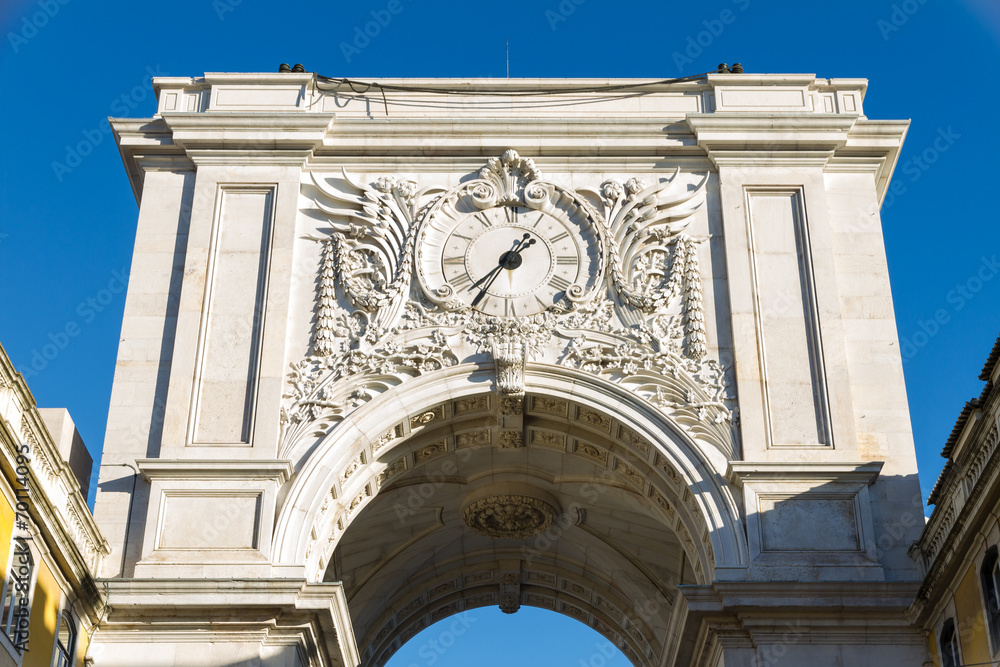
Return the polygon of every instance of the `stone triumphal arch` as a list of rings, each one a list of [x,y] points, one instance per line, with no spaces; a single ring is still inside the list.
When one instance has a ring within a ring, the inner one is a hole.
[[[862,111],[865,81],[798,75],[718,75],[686,82],[396,81],[366,88],[301,72],[156,79],[157,115],[112,123],[141,209],[96,514],[117,555],[104,566],[110,609],[90,651],[97,665],[173,664],[380,665],[421,628],[469,608],[540,606],[596,628],[637,665],[826,665],[922,659],[921,638],[902,619],[920,577],[905,551],[914,536],[887,529],[919,492],[877,212],[907,125],[866,119]],[[141,476],[132,495],[126,466],[135,465]]]

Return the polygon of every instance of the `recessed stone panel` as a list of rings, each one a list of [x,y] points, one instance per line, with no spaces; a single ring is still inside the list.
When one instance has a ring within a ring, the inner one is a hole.
[[[212,495],[166,494],[163,499],[163,515],[157,542],[157,549],[256,549],[258,539],[257,530],[260,501],[260,495],[255,493],[235,495]]]
[[[566,416],[568,409],[568,402],[553,398],[542,396],[531,396],[531,413],[539,413],[550,414],[560,416]]]
[[[565,450],[566,446],[566,435],[550,431],[537,429],[530,429],[530,444],[547,447],[559,450]]]
[[[454,414],[457,416],[474,413],[488,412],[490,409],[490,399],[489,395],[481,394],[460,399],[455,401],[453,405]]]
[[[787,498],[762,496],[760,501],[763,547],[763,551],[859,551],[860,543],[854,500],[849,498]]]
[[[255,86],[215,86],[213,109],[230,111],[239,110],[251,110],[255,111],[272,110],[288,110],[295,109],[304,98],[305,92],[304,87],[299,85],[271,86],[265,91]]]
[[[251,444],[258,380],[273,223],[273,188],[225,187],[219,196],[210,257],[196,382],[193,444]]]
[[[748,234],[750,241],[756,316],[760,339],[758,352],[763,374],[761,379],[765,402],[766,435],[769,446],[828,447],[833,445],[829,427],[827,393],[818,319],[809,233],[802,190],[796,188],[784,189],[752,189],[747,192]]]

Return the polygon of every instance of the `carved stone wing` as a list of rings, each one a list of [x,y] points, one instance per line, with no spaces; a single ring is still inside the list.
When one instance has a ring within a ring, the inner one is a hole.
[[[639,179],[630,179],[623,185],[616,181],[605,181],[599,196],[604,205],[608,231],[610,277],[615,290],[622,301],[647,313],[656,310],[678,291],[676,281],[666,280],[666,267],[667,247],[690,224],[693,214],[704,202],[704,187],[708,178],[707,174],[698,185],[690,190],[678,177],[679,167],[670,178],[648,187]],[[650,282],[650,275],[665,278]]]
[[[336,299],[331,292],[334,288],[331,272],[335,272],[345,295],[352,305],[364,312],[373,323],[383,327],[393,320],[402,306],[410,284],[416,191],[415,182],[382,176],[371,186],[356,182],[342,169],[343,189],[334,188],[327,179],[310,175],[321,196],[315,200],[316,207],[328,214],[333,233],[325,242],[322,272],[319,317],[323,317],[324,300]]]

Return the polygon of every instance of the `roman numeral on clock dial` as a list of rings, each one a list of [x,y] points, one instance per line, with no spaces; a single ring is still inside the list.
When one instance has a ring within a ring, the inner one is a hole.
[[[553,275],[549,280],[549,284],[553,287],[558,291],[565,291],[571,284],[570,282],[561,276],[557,275]]]

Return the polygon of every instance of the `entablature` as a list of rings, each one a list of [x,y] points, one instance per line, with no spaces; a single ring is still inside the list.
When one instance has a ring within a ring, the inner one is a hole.
[[[611,79],[388,79],[365,83],[304,73],[209,73],[201,77],[163,77],[153,80],[159,104],[154,119],[111,120],[137,198],[141,194],[143,173],[150,169],[193,168],[193,164],[266,164],[299,165],[311,157],[356,155],[425,158],[493,154],[515,145],[539,157],[592,155],[599,158],[662,157],[682,159],[710,157],[715,164],[825,166],[838,170],[874,172],[880,198],[884,196],[906,129],[906,123],[867,121],[861,107],[867,84],[864,79],[820,79],[811,74],[711,74],[689,80]]]

